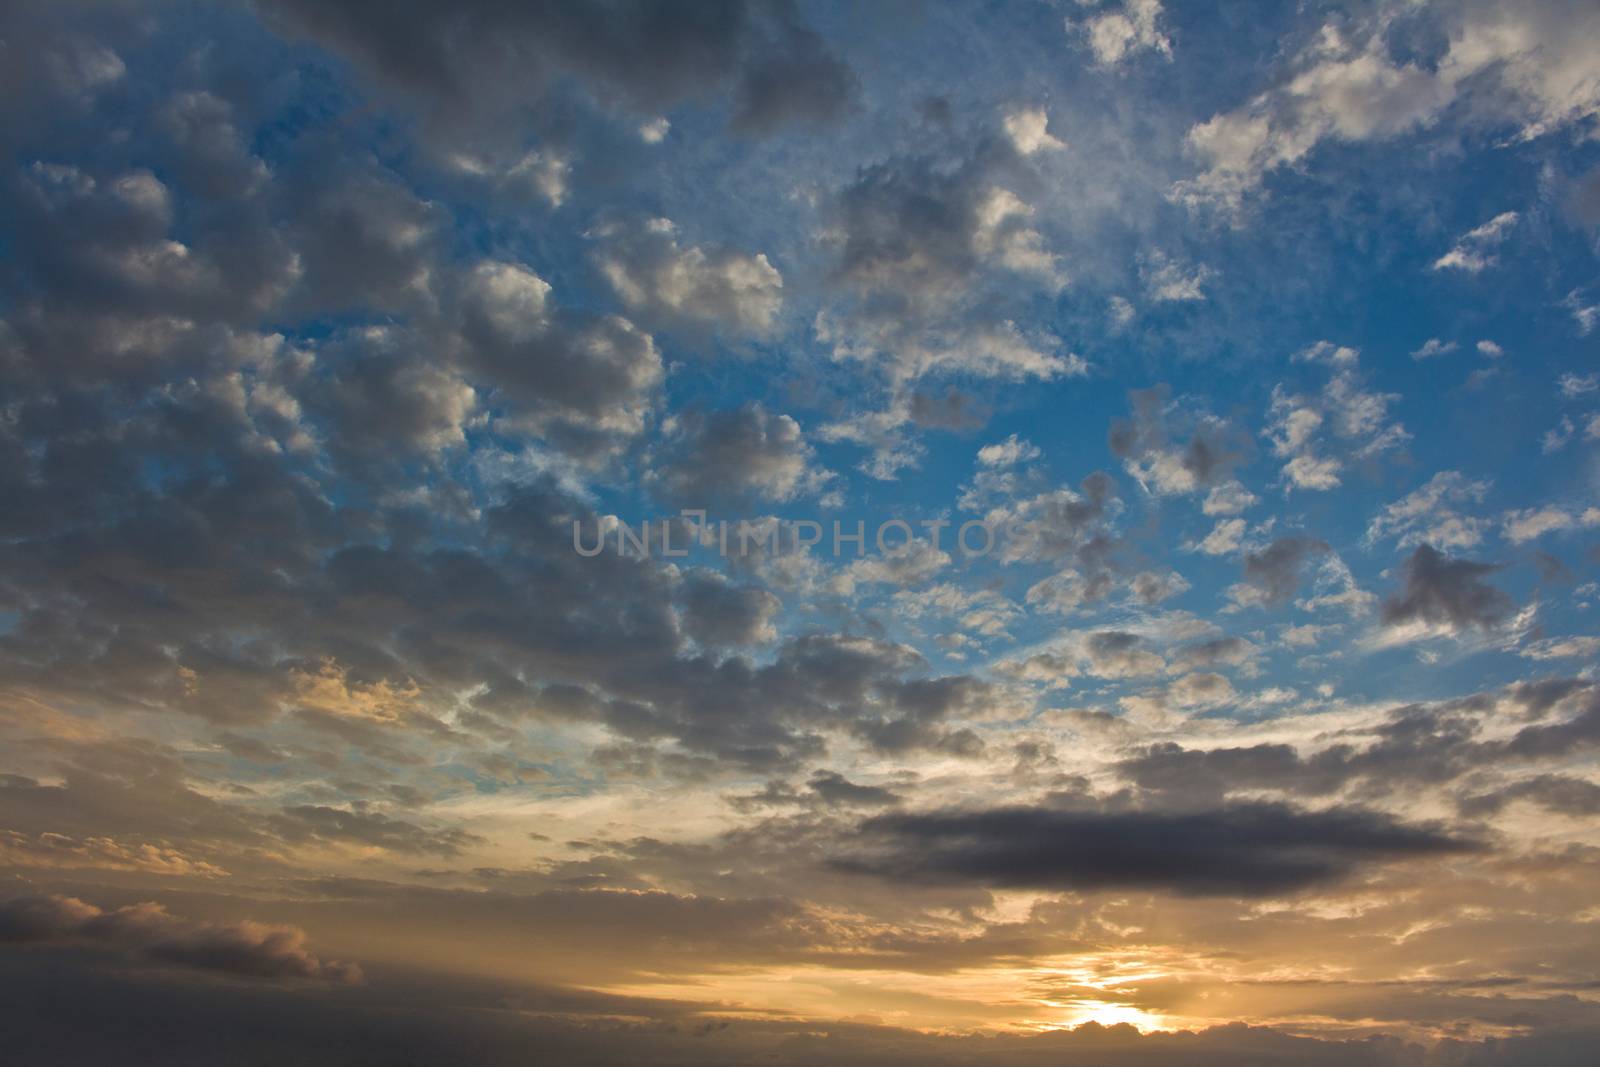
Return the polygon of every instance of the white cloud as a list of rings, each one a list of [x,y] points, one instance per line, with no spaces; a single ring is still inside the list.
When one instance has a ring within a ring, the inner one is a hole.
[[[1098,63],[1104,66],[1114,66],[1137,51],[1152,50],[1171,57],[1171,42],[1157,27],[1163,9],[1160,0],[1127,0],[1120,9],[1102,12],[1087,19],[1080,26]],[[1076,32],[1080,27],[1069,18],[1067,25],[1068,32]]]
[[[1327,445],[1338,445],[1356,459],[1367,459],[1405,444],[1412,437],[1400,423],[1389,421],[1388,409],[1398,395],[1369,392],[1362,387],[1357,365],[1359,351],[1322,341],[1295,354],[1294,361],[1321,363],[1334,368],[1334,372],[1319,394],[1289,394],[1281,385],[1275,387],[1269,411],[1270,420],[1266,433],[1275,454],[1286,461],[1282,469],[1284,484],[1293,489],[1321,491],[1340,486],[1344,460],[1327,453]],[[1319,448],[1319,437],[1330,438]]]
[[[1368,525],[1364,541],[1370,545],[1381,539],[1396,538],[1400,548],[1427,542],[1439,548],[1463,548],[1478,545],[1490,524],[1486,519],[1463,515],[1457,509],[1458,505],[1481,503],[1490,487],[1489,481],[1473,481],[1456,471],[1443,471],[1435,475],[1428,483],[1399,500],[1386,506]]]
[[[1119,330],[1127,326],[1135,316],[1135,308],[1125,297],[1113,295],[1108,302],[1108,313],[1113,331]]]
[[[1573,289],[1562,302],[1572,313],[1578,327],[1580,335],[1587,336],[1600,321],[1600,304],[1585,304],[1580,297],[1578,290]]]
[[[1420,347],[1409,354],[1415,360],[1422,360],[1451,353],[1457,350],[1459,346],[1454,340],[1446,342],[1437,338],[1431,338]]]
[[[982,447],[977,454],[977,461],[982,466],[990,468],[1008,467],[1038,458],[1042,454],[1039,448],[1024,440],[1019,439],[1018,435],[1013,434],[1004,441]]]
[[[1516,211],[1507,211],[1461,236],[1449,251],[1433,263],[1433,270],[1457,269],[1472,273],[1478,273],[1498,262],[1495,251],[1519,217]]]
[[[1600,508],[1588,508],[1579,514],[1552,505],[1506,512],[1502,518],[1502,531],[1507,540],[1517,544],[1536,539],[1546,534],[1584,527],[1600,526]]]
[[[977,227],[974,236],[974,249],[981,255],[1016,273],[1033,275],[1046,282],[1051,289],[1058,290],[1069,280],[1059,268],[1058,257],[1044,248],[1042,235],[1035,229],[1018,221],[1034,216],[1034,208],[1007,189],[996,186],[991,189],[986,199],[978,206]]]
[[[1205,300],[1202,285],[1217,273],[1211,268],[1203,265],[1188,270],[1158,250],[1151,254],[1143,272],[1147,295],[1153,302],[1188,302]]]
[[[1005,131],[1019,152],[1025,155],[1032,155],[1042,150],[1059,150],[1066,147],[1065,143],[1048,133],[1048,114],[1041,108],[1016,110],[1006,116],[1003,123]]]
[[[1546,431],[1541,440],[1541,452],[1548,454],[1561,450],[1570,442],[1572,436],[1575,431],[1575,427],[1570,417],[1563,415],[1556,427]]]
[[[1235,481],[1213,487],[1208,494],[1202,506],[1203,513],[1209,516],[1236,514],[1247,509],[1257,503],[1258,498],[1240,483]]]
[[[1219,521],[1208,535],[1196,546],[1198,551],[1210,555],[1226,555],[1234,553],[1240,549],[1247,525],[1245,520],[1236,518]]]
[[[1564,398],[1575,399],[1600,390],[1600,374],[1592,374],[1581,376],[1570,372],[1562,375],[1557,382],[1560,393]]]
[[[1594,77],[1593,55],[1600,44],[1600,7],[1540,0],[1512,4],[1443,5],[1438,12],[1448,50],[1432,67],[1393,60],[1387,32],[1398,14],[1409,13],[1407,5],[1380,5],[1375,15],[1361,22],[1342,15],[1330,21],[1289,61],[1290,74],[1271,89],[1190,129],[1188,143],[1205,167],[1196,177],[1175,184],[1170,195],[1179,202],[1236,213],[1270,171],[1300,165],[1324,139],[1353,142],[1391,138],[1436,122],[1451,104],[1470,93],[1474,106],[1464,111],[1463,121],[1492,125],[1515,124],[1531,138],[1600,113],[1600,80]]]
[[[1590,636],[1569,636],[1571,637],[1546,639],[1532,643],[1519,650],[1519,655],[1536,660],[1577,659],[1593,660],[1600,655],[1600,637]]]

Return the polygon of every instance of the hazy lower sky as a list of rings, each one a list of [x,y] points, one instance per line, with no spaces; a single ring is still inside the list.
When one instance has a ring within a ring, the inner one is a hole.
[[[0,1042],[14,1063],[1085,1065],[1580,1065],[1600,1046],[1600,14],[1592,0],[916,3],[245,0],[6,4],[0,23]]]

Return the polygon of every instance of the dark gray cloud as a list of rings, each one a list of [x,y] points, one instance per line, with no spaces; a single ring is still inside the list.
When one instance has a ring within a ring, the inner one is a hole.
[[[681,412],[654,473],[659,489],[682,506],[708,509],[751,501],[787,501],[818,488],[823,476],[813,465],[813,451],[796,419],[767,411],[763,405],[753,402],[734,409],[707,411],[692,409]]]
[[[1383,797],[1425,784],[1448,784],[1503,765],[1507,759],[1558,760],[1579,757],[1600,742],[1600,701],[1590,684],[1574,679],[1554,679],[1536,683],[1521,683],[1453,701],[1399,706],[1360,740],[1338,739],[1306,755],[1285,743],[1189,750],[1170,741],[1144,747],[1120,760],[1115,767],[1124,778],[1167,805],[1214,806],[1230,794],[1272,791],[1291,796],[1320,797],[1351,789],[1363,796]],[[1484,716],[1497,715],[1504,706],[1530,722],[1502,741],[1483,738]],[[1583,793],[1581,784],[1559,793],[1550,790],[1551,781],[1540,775],[1543,786],[1513,786],[1512,800],[1518,788],[1532,789],[1528,799],[1559,795],[1569,802]],[[1482,799],[1483,811],[1497,810],[1501,804],[1491,792]],[[1543,721],[1557,708],[1563,716],[1554,721]]]
[[[772,25],[744,67],[734,94],[733,129],[762,135],[791,124],[829,124],[842,117],[856,105],[860,85],[854,71],[828,48],[824,40],[800,21],[793,7],[774,3]]]
[[[652,338],[623,316],[574,311],[556,305],[548,282],[521,264],[483,260],[460,278],[458,333],[451,338],[466,369],[485,379],[496,402],[504,405],[510,428],[520,427],[544,434],[579,454],[598,452],[642,431],[663,375],[662,360]]]
[[[70,896],[17,897],[0,903],[0,942],[27,945],[74,943],[102,944],[130,951],[147,960],[247,977],[270,979],[299,978],[346,983],[363,981],[362,969],[352,964],[321,960],[307,951],[304,932],[295,927],[266,925],[248,921],[233,923],[196,922],[173,916],[157,903],[142,903],[106,910]]]
[[[834,771],[820,770],[812,775],[807,784],[809,789],[829,805],[866,807],[892,805],[899,802],[902,798],[895,791],[879,786],[869,786],[853,782]]]
[[[696,568],[685,577],[683,599],[683,624],[686,634],[707,648],[744,647],[764,643],[777,637],[772,623],[782,605],[777,597],[763,589],[733,584],[716,572]]]
[[[990,208],[998,186],[1030,186],[1035,182],[1007,141],[993,136],[970,146],[953,167],[946,159],[930,156],[896,156],[862,169],[852,183],[840,190],[833,208],[840,243],[836,280],[882,304],[882,311],[933,311],[935,302],[955,297],[955,288],[974,279],[986,263],[1003,257],[1007,241],[1031,231],[1025,212],[999,213]]]
[[[1274,607],[1292,599],[1298,589],[1303,565],[1310,558],[1328,553],[1330,549],[1326,541],[1298,536],[1278,538],[1261,550],[1245,553],[1243,560],[1243,580],[1246,591],[1242,601]]]
[[[734,125],[741,130],[764,133],[793,121],[826,122],[841,117],[856,95],[855,77],[786,3],[721,0],[679,8],[632,0],[508,3],[478,0],[444,9],[421,1],[390,5],[351,0],[322,4],[305,0],[259,0],[256,6],[277,26],[315,41],[350,60],[358,69],[418,108],[437,132],[464,125],[478,133],[529,114],[562,78],[574,79],[600,102],[654,115],[678,102],[734,86]]]
[[[1550,812],[1576,817],[1600,815],[1600,785],[1584,779],[1558,774],[1545,774],[1513,783],[1491,791],[1466,795],[1458,800],[1458,807],[1463,815],[1476,817],[1496,814],[1509,804],[1519,801],[1527,802]]]
[[[1090,634],[1084,641],[1084,650],[1088,657],[1090,673],[1109,678],[1135,677],[1157,673],[1166,666],[1162,658],[1144,647],[1145,640],[1137,634],[1117,631],[1101,631]]]
[[[1485,578],[1499,570],[1499,565],[1449,557],[1428,544],[1421,544],[1403,564],[1403,586],[1400,592],[1383,603],[1382,620],[1389,627],[1417,622],[1455,632],[1474,629],[1487,630],[1495,627],[1515,608],[1511,598],[1501,590],[1487,583]]]
[[[1024,808],[894,814],[875,817],[860,824],[862,844],[834,860],[838,868],[897,879],[1047,890],[1143,889],[1191,895],[1269,896],[1341,879],[1366,864],[1471,851],[1475,845],[1435,827],[1407,825],[1383,814],[1359,809],[1304,811],[1283,805],[1242,804],[1206,811],[1184,813],[1082,811]]]

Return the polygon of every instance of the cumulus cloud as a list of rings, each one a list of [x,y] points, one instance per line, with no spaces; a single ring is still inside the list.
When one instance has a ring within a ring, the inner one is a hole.
[[[672,323],[721,327],[737,334],[763,335],[770,331],[781,308],[783,279],[764,254],[749,255],[732,251],[679,245],[676,226],[668,219],[656,219],[638,228],[611,227],[602,232],[603,244],[598,256],[600,270],[631,310]]]
[[[462,278],[460,337],[463,343],[463,362],[505,400],[509,417],[578,449],[592,449],[641,432],[663,374],[661,358],[652,338],[626,319],[616,315],[594,316],[562,310],[551,298],[552,287],[534,272],[516,263],[483,260]]]
[[[772,622],[782,605],[777,597],[763,589],[736,585],[717,573],[697,567],[685,578],[683,619],[685,631],[701,645],[712,648],[744,647],[769,642],[778,636]]]
[[[828,475],[813,465],[813,452],[797,422],[789,416],[771,413],[758,403],[752,402],[733,409],[711,411],[689,410],[678,414],[667,427],[668,450],[652,474],[669,494],[689,507],[707,507],[723,502],[747,497],[771,501],[785,501],[817,490]]]

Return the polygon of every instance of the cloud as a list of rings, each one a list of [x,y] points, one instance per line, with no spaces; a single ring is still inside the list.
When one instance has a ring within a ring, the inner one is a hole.
[[[1438,122],[1463,99],[1462,123],[1491,128],[1518,125],[1524,138],[1534,138],[1600,113],[1600,95],[1588,57],[1600,32],[1600,17],[1590,7],[1561,0],[1540,0],[1524,4],[1471,3],[1439,11],[1434,24],[1446,51],[1429,65],[1390,50],[1388,38],[1396,12],[1382,6],[1370,18],[1331,17],[1288,62],[1275,86],[1190,128],[1186,142],[1204,167],[1195,177],[1174,183],[1170,196],[1192,207],[1210,207],[1235,215],[1270,173],[1303,166],[1323,141],[1354,143],[1392,139]],[[1474,270],[1471,250],[1443,265]]]
[[[702,646],[713,648],[743,647],[772,641],[778,636],[772,622],[783,605],[777,597],[763,589],[733,585],[719,574],[697,567],[685,578],[683,619],[685,632]]]
[[[1497,260],[1494,250],[1503,242],[1508,232],[1519,219],[1518,212],[1508,211],[1469,231],[1460,238],[1453,247],[1433,264],[1433,270],[1456,269],[1471,273],[1478,273],[1495,264]]]
[[[1466,852],[1475,846],[1432,827],[1410,826],[1378,813],[1356,809],[1309,812],[1282,805],[1244,804],[1194,813],[1078,811],[1023,807],[878,815],[860,825],[863,844],[833,860],[842,869],[913,882],[968,883],[1002,889],[1167,891],[1183,895],[1262,897],[1279,895],[1338,880],[1367,864]]]
[[[1115,631],[1102,631],[1089,634],[1084,640],[1083,649],[1087,656],[1088,672],[1098,677],[1111,678],[1126,678],[1150,675],[1164,671],[1166,664],[1162,657],[1141,647],[1144,639],[1137,634]]]
[[[1543,506],[1506,512],[1502,519],[1502,532],[1504,537],[1513,544],[1519,544],[1536,539],[1549,533],[1600,526],[1600,508],[1588,508],[1579,513],[1554,506]]]
[[[317,959],[306,950],[306,934],[297,927],[266,925],[247,920],[233,923],[197,922],[170,915],[162,905],[151,903],[134,904],[108,911],[71,896],[16,897],[0,903],[0,941],[15,944],[47,944],[76,943],[103,944],[135,953],[146,960],[258,979],[313,979],[339,983],[360,983],[365,979],[357,965]]]
[[[1042,108],[1024,108],[1007,113],[1003,123],[1004,130],[1018,151],[1025,156],[1041,151],[1057,151],[1065,148],[1065,143],[1048,133],[1048,113]]]
[[[1297,744],[1268,741],[1245,745],[1196,748],[1165,741],[1142,746],[1115,764],[1119,774],[1163,804],[1183,807],[1217,805],[1230,796],[1272,793],[1290,797],[1320,797],[1346,790],[1377,798],[1425,784],[1456,785],[1488,769],[1500,768],[1513,753],[1529,759],[1562,759],[1600,740],[1600,721],[1594,713],[1592,688],[1579,680],[1552,679],[1541,683],[1521,683],[1452,700],[1390,708],[1377,721],[1334,737],[1300,738]],[[1508,737],[1496,728],[1501,722],[1539,720],[1558,708],[1563,716],[1557,723],[1525,725]]]
[[[1561,396],[1566,399],[1576,399],[1600,390],[1600,374],[1581,375],[1571,372],[1563,374],[1558,380],[1557,385]]]
[[[807,784],[811,791],[831,806],[850,807],[868,807],[892,805],[900,802],[900,796],[892,790],[883,787],[863,785],[850,781],[836,772],[820,770],[812,775]]]
[[[1069,33],[1081,29],[1098,63],[1103,66],[1115,66],[1139,51],[1154,51],[1169,58],[1172,54],[1171,41],[1160,30],[1158,24],[1163,12],[1160,0],[1126,0],[1121,6],[1108,9],[1094,15],[1077,24],[1069,17],[1066,24]]]
[[[1424,542],[1406,560],[1403,567],[1403,586],[1400,592],[1382,603],[1382,621],[1387,628],[1423,627],[1428,631],[1459,633],[1472,629],[1487,630],[1497,627],[1511,611],[1513,604],[1504,592],[1488,584],[1484,579],[1501,568],[1497,565],[1449,557]]]
[[[1227,555],[1240,551],[1248,525],[1244,519],[1220,519],[1211,531],[1195,546],[1196,550],[1208,555]]]
[[[1015,433],[1004,441],[982,447],[977,454],[977,461],[980,466],[990,468],[1000,468],[1009,467],[1038,458],[1043,454],[1039,448],[1024,440],[1020,440]]]
[[[1572,314],[1580,336],[1587,336],[1600,320],[1600,304],[1586,304],[1581,296],[1579,290],[1575,289],[1568,293],[1563,303]]]
[[[1175,670],[1192,670],[1224,665],[1239,667],[1251,664],[1259,651],[1251,642],[1239,637],[1219,637],[1184,646],[1171,654],[1171,662]]]
[[[1452,341],[1446,342],[1436,338],[1431,338],[1410,354],[1414,360],[1423,360],[1451,353],[1459,348],[1458,342]]]
[[[827,126],[841,119],[856,107],[860,83],[854,71],[831,51],[819,35],[801,22],[795,9],[781,5],[773,5],[772,27],[747,61],[734,91],[732,127],[737,132],[767,134],[791,125]]]
[[[734,409],[710,411],[684,410],[666,427],[666,448],[652,475],[672,497],[690,507],[711,507],[723,502],[749,498],[783,502],[818,490],[828,475],[813,465],[814,453],[797,422],[791,416],[770,413],[759,403],[751,402]]]
[[[664,372],[653,338],[619,315],[596,316],[563,310],[550,300],[551,286],[527,267],[508,262],[481,261],[461,279],[459,335],[464,366],[483,378],[495,398],[506,406],[506,417],[581,453],[612,447],[616,440],[641,433]]]
[[[1274,607],[1290,601],[1298,590],[1303,564],[1311,558],[1329,553],[1331,549],[1327,543],[1318,539],[1296,536],[1277,538],[1262,549],[1245,553],[1243,557],[1243,582],[1230,587],[1228,595],[1236,606]]]
[[[1389,420],[1388,407],[1400,398],[1395,394],[1367,392],[1358,368],[1358,350],[1321,341],[1295,354],[1294,361],[1325,364],[1333,369],[1328,381],[1317,394],[1292,394],[1281,385],[1274,387],[1269,412],[1271,420],[1266,431],[1275,455],[1286,460],[1281,472],[1285,488],[1324,492],[1340,486],[1346,458],[1365,461],[1406,444],[1412,437],[1400,422]],[[1324,454],[1330,445],[1344,453],[1343,457]]]
[[[1204,265],[1188,270],[1159,250],[1150,254],[1142,269],[1147,296],[1154,303],[1205,301],[1206,296],[1202,286],[1218,273],[1213,269]]]
[[[1223,489],[1216,506],[1241,507],[1248,493],[1233,480],[1233,471],[1251,456],[1250,440],[1224,420],[1205,413],[1191,413],[1173,400],[1170,387],[1164,384],[1127,393],[1132,415],[1112,421],[1107,438],[1111,452],[1124,460],[1124,468],[1141,486],[1158,495],[1186,494],[1204,489]]]
[[[302,804],[284,808],[278,815],[270,817],[268,822],[284,839],[296,842],[313,842],[329,845],[343,845],[410,854],[457,855],[470,846],[483,843],[481,836],[456,828],[433,830],[376,812],[335,808],[324,805]]]
[[[1481,504],[1490,487],[1488,480],[1473,481],[1456,471],[1443,471],[1436,474],[1423,486],[1397,501],[1388,505],[1369,522],[1365,538],[1369,545],[1381,539],[1395,538],[1399,547],[1409,547],[1426,542],[1442,548],[1467,548],[1477,545],[1490,525],[1489,520],[1464,514],[1457,510],[1462,504]]]
[[[519,114],[570,78],[603,104],[617,103],[649,116],[674,103],[712,91],[732,92],[734,129],[763,134],[795,122],[829,122],[844,115],[856,93],[856,77],[787,6],[723,2],[691,11],[666,11],[635,2],[610,3],[599,18],[591,10],[554,4],[506,5],[478,0],[442,12],[424,3],[408,3],[378,19],[356,2],[311,3],[300,0],[264,0],[259,6],[268,18],[291,34],[304,36],[347,58],[362,72],[420,112],[434,136],[450,140],[496,133],[497,125],[512,125]]]
[[[0,865],[54,870],[79,868],[126,871],[140,871],[177,876],[195,876],[205,878],[226,877],[228,871],[173,847],[147,842],[125,842],[102,836],[78,838],[56,833],[43,832],[33,836],[7,830],[0,830]]]
[[[1586,817],[1600,814],[1600,785],[1583,779],[1561,775],[1545,774],[1526,779],[1493,791],[1462,797],[1457,806],[1465,816],[1480,817],[1497,813],[1512,803],[1525,802],[1552,813],[1576,817]]]
[[[609,227],[600,232],[603,242],[597,256],[601,272],[631,310],[670,324],[714,326],[739,334],[764,335],[771,331],[782,305],[783,279],[764,254],[749,255],[728,250],[679,246],[674,224],[668,219],[655,219],[640,228]]]

